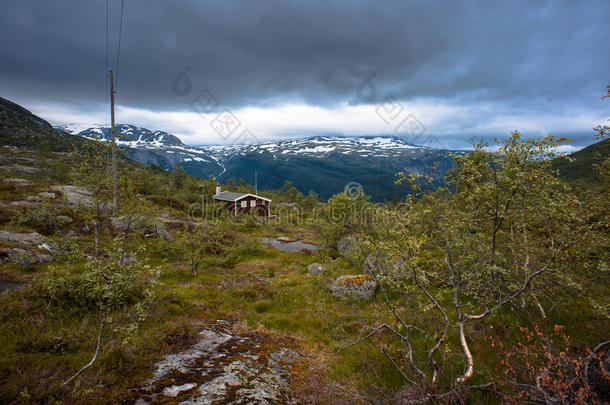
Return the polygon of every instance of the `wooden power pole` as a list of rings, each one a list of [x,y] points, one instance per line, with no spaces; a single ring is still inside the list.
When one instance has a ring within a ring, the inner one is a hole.
[[[111,143],[112,141],[111,150],[112,169],[113,185],[113,206],[115,209],[118,207],[117,198],[117,173],[116,150],[116,139],[115,116],[115,102],[114,95],[115,97],[114,84],[114,75],[112,69],[109,73],[110,84],[111,106]]]

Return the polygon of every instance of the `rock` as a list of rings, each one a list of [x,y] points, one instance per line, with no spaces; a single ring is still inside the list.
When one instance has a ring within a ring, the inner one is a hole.
[[[133,257],[128,255],[123,255],[119,260],[118,264],[121,266],[129,266],[129,265],[137,263],[137,259]]]
[[[26,201],[33,202],[42,202],[42,198],[38,196],[28,196],[26,199]]]
[[[338,297],[346,297],[356,299],[371,299],[374,295],[377,288],[377,282],[371,275],[347,275],[337,278],[330,288],[331,294]]]
[[[308,266],[308,272],[311,274],[320,274],[324,273],[328,271],[326,267],[318,263],[313,263]]]
[[[60,215],[56,217],[61,223],[65,224],[69,224],[75,221],[71,218],[71,217],[63,215]]]
[[[280,236],[276,238],[277,241],[286,243],[293,242],[296,240],[296,239],[288,237],[289,236]]]
[[[162,223],[158,223],[156,224],[155,225],[155,234],[159,237],[165,240],[173,240],[172,236],[167,229]]]
[[[53,257],[49,255],[45,254],[38,254],[31,251],[25,248],[21,247],[11,247],[9,248],[0,248],[0,263],[10,263],[24,266],[43,263],[50,262],[54,261]]]
[[[378,261],[374,255],[369,255],[365,260],[362,265],[361,270],[365,273],[371,274],[373,269],[377,275],[384,276],[395,276],[399,274],[404,268],[404,263],[398,259],[394,260],[389,267],[384,260]]]
[[[50,192],[41,192],[38,194],[41,198],[54,199],[56,197],[56,193]]]
[[[22,206],[28,206],[33,205],[33,203],[28,201],[15,201],[11,202],[11,205]]]
[[[42,239],[42,236],[36,232],[28,233],[18,233],[5,230],[0,230],[0,241],[13,242],[33,245],[41,243]]]
[[[37,168],[19,165],[14,165],[12,166],[0,166],[0,170],[13,171],[30,174],[37,172],[39,169]]]
[[[111,219],[111,225],[115,231],[122,232],[129,230],[139,233],[146,237],[156,236],[171,241],[172,237],[165,226],[161,223],[148,223],[144,218],[136,218],[129,221],[124,217],[117,217]]]
[[[143,398],[137,399],[136,404],[151,401],[155,403],[209,404],[273,404],[288,403],[288,392],[293,371],[293,364],[300,356],[297,352],[280,341],[275,341],[269,336],[259,333],[253,333],[243,336],[234,335],[226,326],[217,324],[211,329],[202,330],[197,344],[183,352],[169,355],[163,360],[155,365],[156,370],[148,385],[139,390]]]
[[[348,236],[341,238],[337,244],[337,251],[344,257],[354,263],[358,262],[358,259],[361,252],[358,249],[358,243],[356,237],[353,235],[348,235]]]
[[[92,206],[94,202],[92,198],[90,197],[92,193],[85,189],[86,188],[64,185],[66,186],[51,186],[51,189],[55,191],[61,191],[64,195],[65,199],[69,205],[78,206]]]
[[[7,178],[3,180],[6,182],[8,182],[15,183],[19,185],[25,185],[30,184],[30,181],[25,179],[19,178]]]

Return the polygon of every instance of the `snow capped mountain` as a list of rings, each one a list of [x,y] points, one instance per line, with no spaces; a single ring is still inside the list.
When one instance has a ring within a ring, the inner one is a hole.
[[[252,182],[255,170],[258,174],[259,188],[280,188],[287,179],[303,192],[314,190],[325,198],[342,190],[346,183],[356,181],[362,184],[366,193],[379,201],[391,198],[395,195],[408,193],[405,187],[398,188],[393,184],[394,175],[400,171],[424,173],[437,161],[441,164],[436,175],[439,179],[454,163],[448,151],[412,145],[395,136],[365,136],[361,137],[319,136],[253,144],[186,146],[174,135],[161,131],[153,131],[131,125],[117,125],[117,143],[128,157],[147,165],[156,164],[168,170],[180,164],[187,173],[207,178],[212,175],[224,183],[231,177]],[[110,139],[108,127],[94,127],[78,132],[78,135],[94,139]]]
[[[396,137],[390,136],[341,137],[335,136],[317,136],[313,137],[269,143],[236,146],[228,148],[226,147],[216,147],[218,151],[225,151],[229,150],[234,153],[244,154],[251,153],[263,153],[268,152],[275,156],[280,155],[288,156],[295,155],[318,157],[322,158],[332,153],[338,153],[350,155],[358,155],[364,157],[391,157],[398,152],[426,149],[425,148],[411,145]]]
[[[126,124],[118,124],[116,128],[117,145],[126,152],[128,157],[147,165],[156,164],[166,169],[170,169],[179,164],[194,162],[204,165],[206,170],[215,171],[219,168],[217,162],[217,154],[204,149],[186,146],[178,137],[163,131],[152,131],[148,129]],[[81,131],[76,134],[90,139],[111,139],[110,127],[92,127]]]
[[[116,126],[117,144],[129,147],[140,147],[185,146],[180,139],[173,135],[163,131],[152,131],[148,129],[125,124],[120,124]],[[92,139],[111,139],[110,127],[93,127],[79,132],[78,135]]]

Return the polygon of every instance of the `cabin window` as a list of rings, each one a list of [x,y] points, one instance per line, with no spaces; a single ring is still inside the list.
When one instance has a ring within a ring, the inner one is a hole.
[[[250,207],[255,207],[256,205],[256,200],[251,200],[250,203]]]
[[[241,201],[241,206],[242,208],[246,208],[247,206],[247,201]]]

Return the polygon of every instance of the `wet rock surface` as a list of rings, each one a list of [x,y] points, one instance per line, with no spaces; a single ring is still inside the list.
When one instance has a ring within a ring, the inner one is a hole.
[[[279,404],[288,403],[288,394],[291,376],[301,356],[291,347],[290,342],[275,338],[256,332],[238,335],[233,333],[227,323],[221,322],[201,331],[198,342],[190,348],[180,353],[167,355],[165,359],[155,365],[154,375],[147,386],[140,389],[140,397],[136,404],[178,403],[183,404]]]

